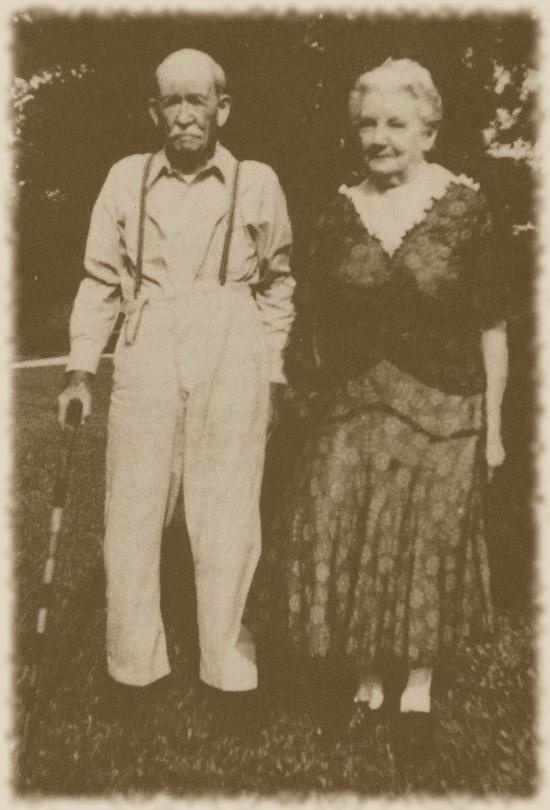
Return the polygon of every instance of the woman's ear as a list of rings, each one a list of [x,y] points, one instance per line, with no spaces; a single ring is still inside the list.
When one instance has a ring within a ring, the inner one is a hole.
[[[438,134],[438,130],[434,128],[428,128],[426,131],[425,137],[424,152],[430,152],[434,147]]]

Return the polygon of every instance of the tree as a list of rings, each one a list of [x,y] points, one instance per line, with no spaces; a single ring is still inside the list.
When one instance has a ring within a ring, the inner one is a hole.
[[[346,111],[348,90],[357,74],[391,56],[416,58],[430,69],[444,97],[445,114],[435,157],[455,171],[466,171],[481,180],[503,224],[517,246],[509,255],[525,256],[532,242],[534,222],[531,195],[535,137],[534,124],[537,73],[534,58],[535,22],[528,14],[424,18],[414,15],[317,14],[313,16],[272,16],[150,15],[120,14],[108,17],[86,14],[77,16],[27,11],[14,18],[15,64],[13,88],[17,253],[15,275],[17,279],[20,346],[29,353],[66,345],[66,311],[78,280],[88,219],[93,201],[111,163],[128,153],[156,148],[156,140],[145,111],[152,68],[170,51],[187,45],[208,50],[227,67],[235,109],[225,136],[228,144],[239,156],[264,160],[275,167],[287,193],[296,236],[296,272],[313,218],[347,173],[357,167],[357,157],[347,130]],[[529,271],[516,269],[513,281],[521,288]],[[44,313],[55,312],[52,322]],[[64,311],[59,320],[59,301]]]

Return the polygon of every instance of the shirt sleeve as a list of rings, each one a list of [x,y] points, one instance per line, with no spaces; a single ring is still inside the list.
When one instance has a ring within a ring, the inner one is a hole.
[[[114,196],[113,174],[112,169],[100,193],[93,209],[86,247],[84,264],[86,275],[79,287],[72,310],[70,322],[70,338],[71,348],[66,371],[79,370],[96,374],[102,352],[113,330],[120,308],[120,276],[122,264]]]
[[[295,314],[293,300],[295,284],[290,268],[290,255],[292,243],[292,234],[285,197],[279,182],[274,172],[270,171],[262,191],[256,246],[260,267],[260,280],[256,292],[256,302],[267,333],[270,357],[270,381],[276,383],[287,383],[283,368],[283,353]]]
[[[506,270],[506,262],[501,238],[497,234],[492,216],[485,197],[481,194],[481,202],[477,235],[475,240],[472,260],[473,266],[473,303],[476,319],[481,330],[490,329],[500,322],[508,319],[509,297],[509,288]]]

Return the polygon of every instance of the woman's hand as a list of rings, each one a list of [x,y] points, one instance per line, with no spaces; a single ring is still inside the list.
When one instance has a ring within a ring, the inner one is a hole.
[[[508,353],[506,329],[506,322],[500,322],[490,329],[485,330],[482,334],[481,343],[487,382],[486,391],[486,415],[487,423],[486,456],[489,482],[491,481],[496,468],[502,464],[505,458],[505,453],[501,436],[501,412],[508,371]]]
[[[489,482],[492,480],[495,469],[503,464],[506,456],[500,432],[494,433],[492,432],[487,434],[486,445],[486,458]]]

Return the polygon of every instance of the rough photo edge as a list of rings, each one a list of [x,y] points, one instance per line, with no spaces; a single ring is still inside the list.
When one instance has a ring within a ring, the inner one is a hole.
[[[0,807],[72,807],[84,803],[87,807],[142,806],[164,808],[180,806],[234,806],[238,807],[317,806],[373,807],[400,806],[475,806],[544,808],[550,805],[550,441],[550,312],[549,221],[548,197],[550,177],[550,8],[545,0],[518,2],[493,0],[438,2],[398,2],[377,0],[339,4],[336,0],[313,3],[308,0],[297,0],[293,3],[233,0],[224,2],[178,1],[159,3],[134,0],[94,3],[83,0],[39,2],[8,0],[2,7],[0,70],[5,91],[2,147],[2,199],[3,207],[2,260],[0,278],[0,427],[1,434],[0,465],[0,612],[4,625],[0,631],[1,656],[0,681],[0,729],[2,744],[0,763]],[[305,13],[324,10],[343,13],[347,11],[410,12],[424,16],[449,15],[465,16],[469,13],[534,13],[538,29],[538,59],[542,79],[539,91],[539,138],[542,172],[537,189],[536,204],[539,227],[538,270],[536,289],[536,401],[538,409],[535,453],[537,470],[533,501],[537,530],[535,559],[537,643],[537,680],[538,688],[537,719],[539,790],[532,799],[479,799],[457,794],[444,799],[420,795],[395,800],[374,798],[361,800],[355,796],[323,796],[302,801],[269,799],[251,796],[231,800],[219,794],[197,800],[175,799],[162,794],[149,799],[117,797],[112,799],[91,800],[86,798],[40,798],[24,800],[14,795],[11,784],[15,740],[12,731],[11,699],[12,683],[12,618],[13,596],[10,513],[12,508],[10,494],[12,454],[11,399],[11,362],[14,304],[11,278],[14,251],[13,224],[9,211],[9,187],[13,169],[10,148],[9,86],[13,73],[11,18],[14,13],[26,9],[52,10],[61,14],[83,11],[102,14],[131,10],[146,16],[180,11],[219,14],[234,12],[287,12]]]

